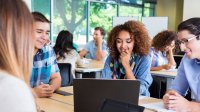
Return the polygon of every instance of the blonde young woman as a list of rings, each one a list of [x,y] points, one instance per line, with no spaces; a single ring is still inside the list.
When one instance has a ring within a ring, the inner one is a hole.
[[[27,83],[25,83],[29,81],[29,76],[31,68],[33,56],[33,29],[33,22],[32,17],[28,9],[25,4],[25,3],[20,0],[0,0],[0,92],[0,108],[2,112],[33,112],[37,111],[36,109],[36,105],[31,91]]]

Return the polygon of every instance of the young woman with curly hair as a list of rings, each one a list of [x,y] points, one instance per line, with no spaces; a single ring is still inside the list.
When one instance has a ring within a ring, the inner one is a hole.
[[[153,56],[152,60],[151,69],[152,71],[156,71],[164,69],[168,70],[169,69],[174,68],[176,67],[176,63],[173,56],[173,50],[175,47],[175,41],[177,37],[177,34],[173,31],[165,30],[159,33],[153,38],[152,43],[152,48],[151,48]]]
[[[150,53],[150,39],[148,35],[147,31],[142,23],[135,21],[129,21],[121,25],[119,25],[113,28],[109,34],[107,42],[107,47],[109,48],[109,52],[110,54],[107,59],[104,68],[102,72],[102,78],[113,79],[126,79],[139,80],[140,82],[140,94],[143,95],[149,96],[149,92],[148,89],[152,82],[152,78],[150,73],[151,57],[149,51]]]

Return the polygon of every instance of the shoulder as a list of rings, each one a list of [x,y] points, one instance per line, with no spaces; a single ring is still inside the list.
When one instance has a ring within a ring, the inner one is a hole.
[[[147,54],[149,55],[136,56],[139,60],[150,60],[151,62],[151,54]]]
[[[0,95],[2,98],[0,98],[0,104],[1,110],[8,111],[8,110],[17,111],[29,111],[31,112],[36,111],[36,106],[33,95],[32,95],[31,91],[26,83],[23,81],[22,80],[10,75],[10,74],[0,72],[0,91],[1,91]],[[4,98],[6,99],[6,102],[3,101],[3,97]],[[24,108],[25,107],[27,108]]]
[[[54,51],[53,47],[50,45],[46,45],[41,49],[43,52],[47,52]]]

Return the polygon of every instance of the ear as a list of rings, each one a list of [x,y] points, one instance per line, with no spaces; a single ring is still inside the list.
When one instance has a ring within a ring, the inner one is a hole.
[[[200,39],[200,35],[199,35],[195,38],[197,38],[198,41]]]

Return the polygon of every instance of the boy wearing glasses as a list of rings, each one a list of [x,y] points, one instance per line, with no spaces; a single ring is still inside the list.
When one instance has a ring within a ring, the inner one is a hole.
[[[178,69],[177,75],[173,82],[172,83],[170,90],[164,95],[163,99],[165,107],[171,110],[174,110],[180,112],[184,111],[185,112],[196,112],[200,110],[200,41],[199,37],[200,33],[200,18],[191,18],[179,24],[178,29],[178,42],[180,47],[185,53],[185,54]],[[190,87],[193,98],[192,96],[193,101],[189,101],[182,96],[185,96]]]

